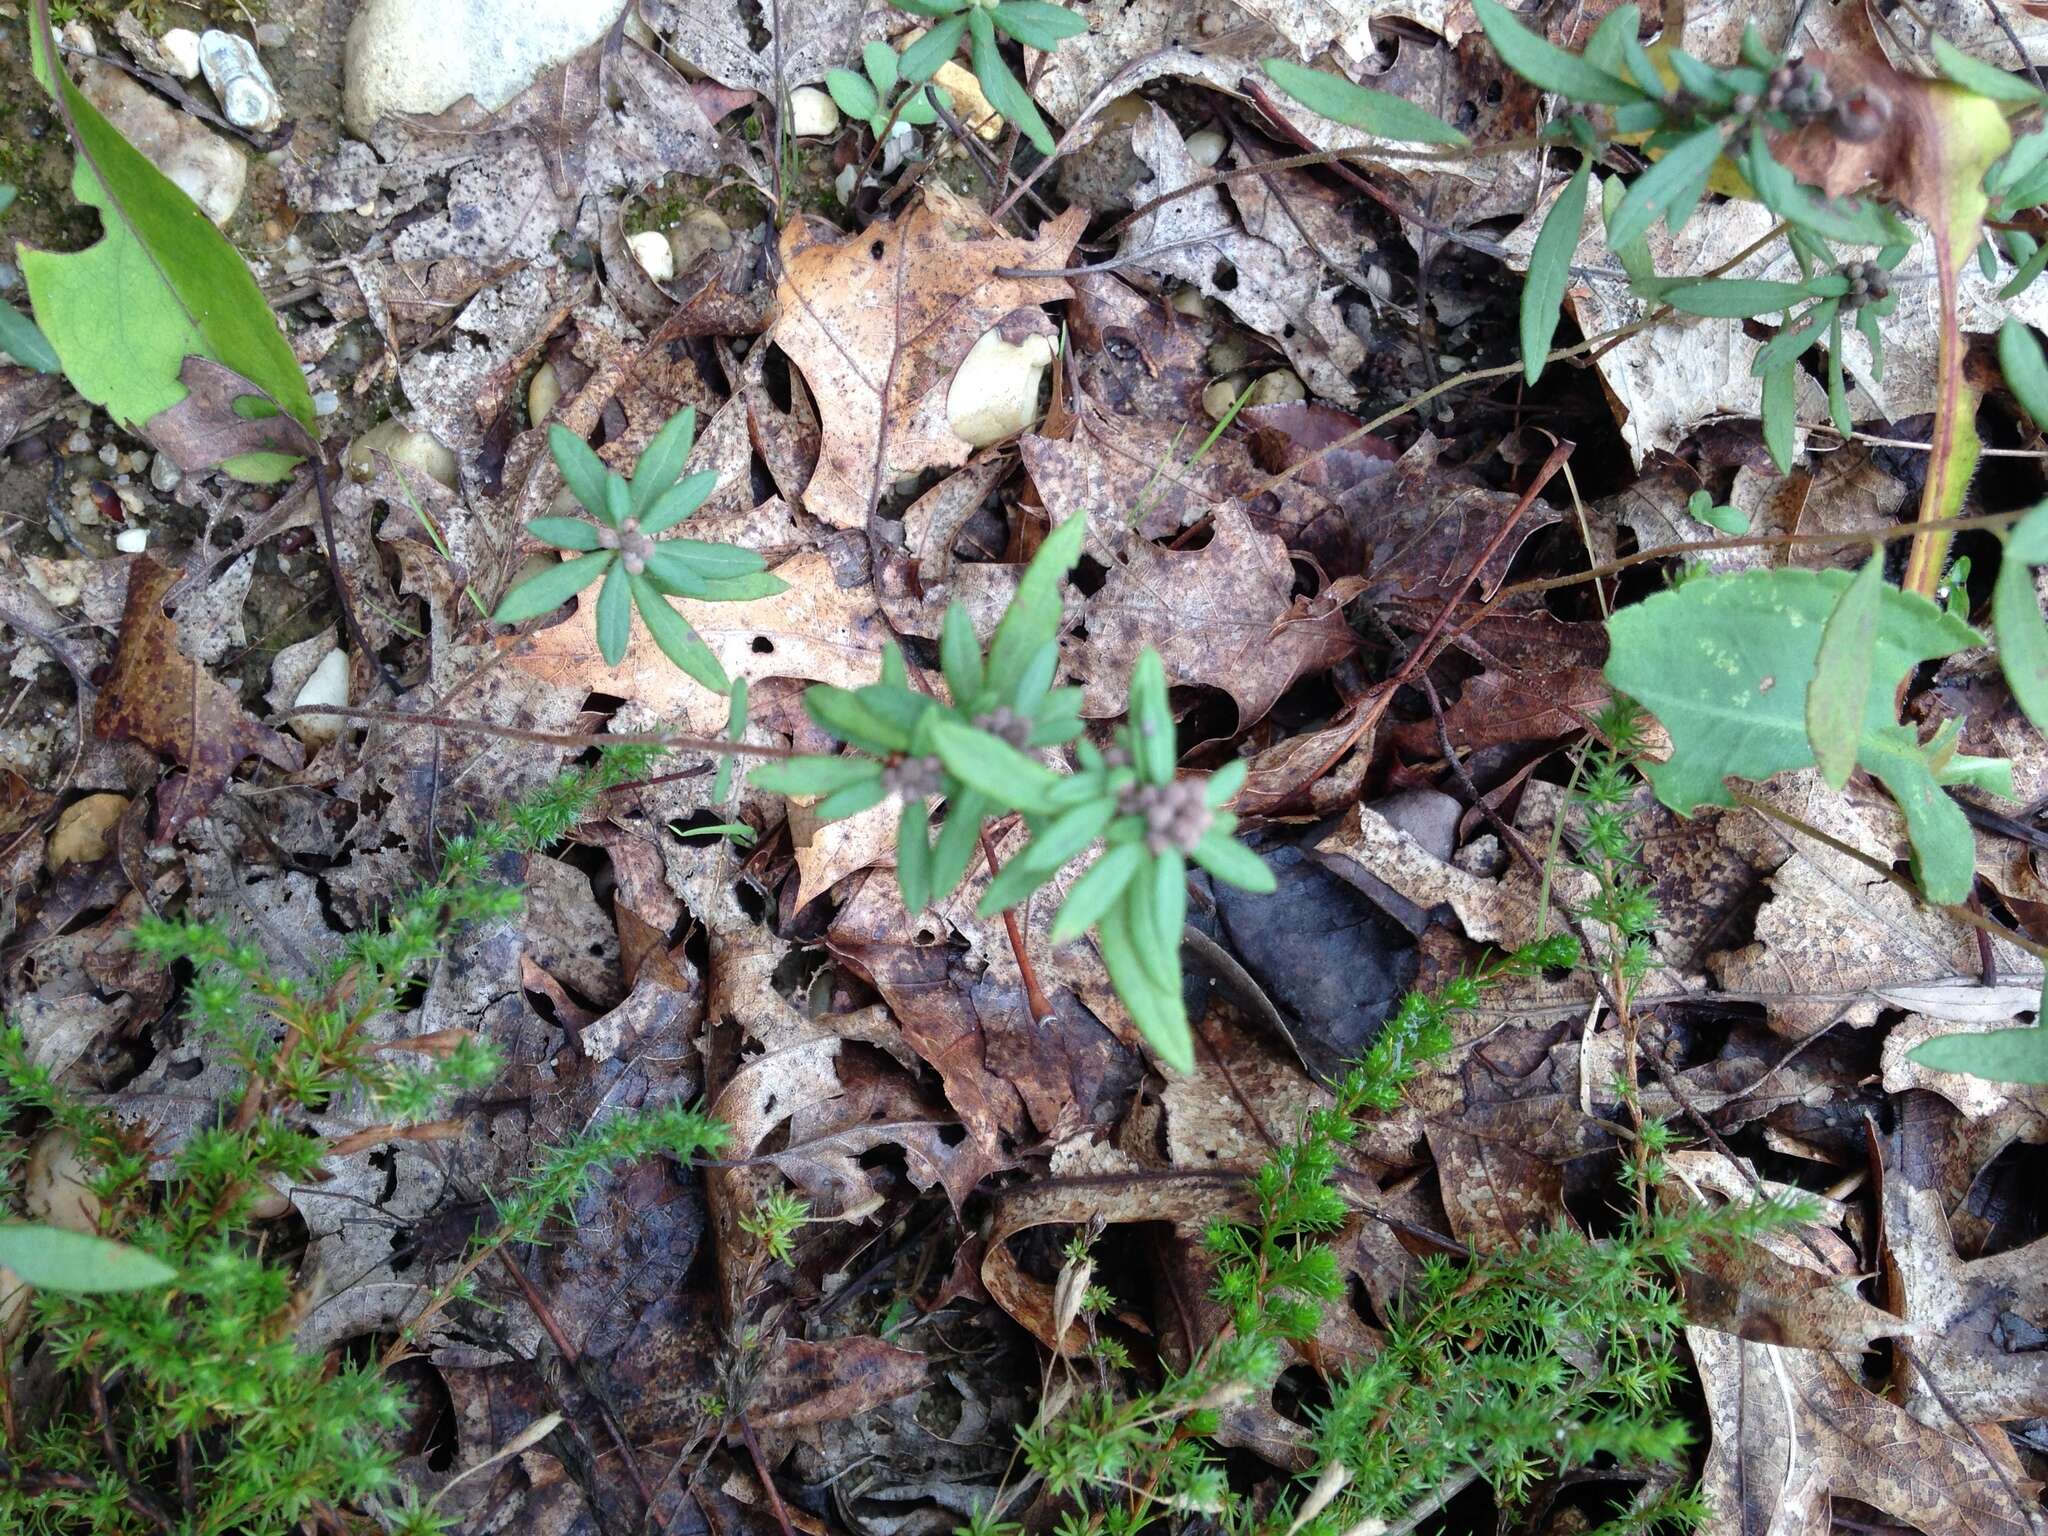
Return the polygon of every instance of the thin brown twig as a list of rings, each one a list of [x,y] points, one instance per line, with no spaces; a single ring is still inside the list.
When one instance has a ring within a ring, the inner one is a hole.
[[[767,1494],[782,1536],[794,1536],[792,1525],[786,1508],[761,1451],[754,1430],[742,1412],[738,1419],[742,1439],[754,1466],[758,1478]]]
[[[578,749],[630,745],[662,746],[673,750],[787,761],[804,755],[793,749],[751,744],[724,739],[665,733],[590,733],[541,731],[446,715],[329,704],[320,704],[283,710],[272,718],[284,720],[307,715],[333,715],[379,724],[428,727],[449,732],[489,735],[536,744]]]

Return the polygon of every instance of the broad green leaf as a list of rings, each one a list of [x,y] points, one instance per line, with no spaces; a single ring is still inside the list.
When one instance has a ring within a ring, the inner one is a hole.
[[[1717,279],[1672,285],[1656,297],[1684,313],[1713,318],[1748,318],[1787,310],[1811,298],[1806,284],[1753,279]]]
[[[1583,225],[1592,167],[1591,158],[1584,158],[1549,213],[1533,246],[1520,306],[1520,335],[1526,384],[1535,385],[1543,369],[1562,311],[1562,303],[1569,284],[1571,262]]]
[[[1059,42],[1086,32],[1089,26],[1083,18],[1059,6],[1046,3],[1042,0],[1000,0],[993,9],[991,18],[996,26],[1026,45],[1047,52],[1053,51]]]
[[[1213,876],[1231,885],[1260,894],[1271,893],[1276,887],[1275,877],[1266,863],[1250,850],[1227,835],[1212,830],[1201,839],[1192,852],[1192,858]]]
[[[674,608],[666,595],[642,575],[631,579],[635,604],[657,645],[678,668],[709,690],[723,694],[730,686],[730,680],[718,658]]]
[[[1010,71],[999,50],[988,11],[976,7],[967,14],[971,38],[970,57],[973,70],[989,103],[997,113],[1017,126],[1042,154],[1050,156],[1056,151],[1054,140],[1030,96]]]
[[[983,657],[980,643],[974,632],[971,618],[964,604],[955,600],[948,605],[942,624],[939,653],[942,673],[958,707],[973,708],[980,697],[983,686]]]
[[[150,1289],[164,1286],[177,1278],[177,1271],[156,1258],[133,1247],[100,1237],[36,1223],[0,1222],[0,1264],[10,1268],[29,1285],[52,1292],[94,1294]]]
[[[2001,327],[1998,338],[1999,360],[2007,385],[2022,408],[2038,428],[2048,431],[2048,362],[2040,342],[2029,326],[2017,318],[2008,318]]]
[[[1047,768],[990,734],[965,725],[943,715],[935,715],[930,726],[933,747],[949,773],[1000,807],[1034,813],[1046,808],[1046,797],[1057,779]]]
[[[927,808],[922,800],[907,800],[903,806],[898,821],[896,846],[897,856],[896,872],[900,895],[905,909],[913,914],[923,911],[932,901],[931,850]]]
[[[1333,73],[1313,69],[1287,59],[1269,58],[1261,66],[1283,93],[1319,115],[1386,139],[1461,147],[1469,145],[1469,138],[1436,116],[1395,94],[1359,86]]]
[[[905,49],[899,61],[899,69],[904,79],[916,82],[928,81],[939,67],[951,60],[967,27],[966,16],[956,15],[936,24],[918,41]]]
[[[0,351],[24,366],[45,374],[60,372],[61,364],[57,354],[39,328],[28,318],[10,305],[0,302]]]
[[[632,581],[621,565],[615,563],[607,573],[596,604],[595,627],[599,650],[607,664],[616,667],[623,658],[630,643],[632,604]]]
[[[755,787],[778,795],[807,797],[828,795],[849,785],[867,779],[879,779],[883,766],[873,759],[842,756],[806,756],[781,761],[764,763],[750,771],[749,780]]]
[[[1970,91],[1995,101],[2032,105],[2043,100],[2043,93],[2029,82],[1964,53],[1937,34],[1930,38],[1935,64],[1948,79]]]
[[[1129,691],[1128,713],[1135,765],[1141,777],[1151,783],[1164,785],[1173,782],[1178,757],[1176,725],[1171,712],[1163,663],[1156,651],[1148,647],[1141,654],[1134,669]]]
[[[988,653],[987,686],[999,699],[1013,696],[1027,666],[1046,643],[1057,641],[1063,612],[1063,588],[1066,576],[1081,556],[1087,530],[1085,517],[1075,515],[1050,531],[1033,557],[992,638]]]
[[[896,52],[885,42],[873,40],[864,45],[862,51],[863,66],[877,93],[886,96],[897,84],[899,67]]]
[[[1964,1073],[1996,1081],[2037,1085],[2048,1084],[2048,1023],[2029,1027],[2009,1028],[1980,1033],[1953,1033],[1929,1039],[1907,1053],[1910,1061],[1933,1070]]]
[[[1837,791],[1845,787],[1852,772],[1865,721],[1884,582],[1882,551],[1875,551],[1852,581],[1844,588],[1824,626],[1806,702],[1806,723],[1809,742],[1824,781]]]
[[[1701,489],[1693,492],[1688,503],[1688,514],[1721,532],[1734,536],[1747,534],[1752,524],[1748,515],[1731,506],[1716,504],[1708,491]]]
[[[1145,850],[1139,844],[1129,843],[1106,850],[1072,885],[1048,935],[1052,943],[1059,944],[1077,938],[1094,926],[1119,899],[1125,888],[1146,863]]]
[[[1645,769],[1663,803],[1686,815],[1702,804],[1731,805],[1728,778],[1759,780],[1815,764],[1804,715],[1826,621],[1851,579],[1847,572],[1790,569],[1694,578],[1616,613],[1608,623],[1613,649],[1604,674],[1611,685],[1650,708],[1672,737],[1670,760]],[[1982,642],[1973,629],[1921,596],[1884,585],[1856,762],[1883,782],[1903,810],[1927,895],[1939,902],[1961,901],[1967,894],[1974,874],[1974,845],[1966,819],[1940,786],[1981,771],[1983,760],[1951,760],[1896,721],[1894,692],[1909,668]]]
[[[830,685],[815,685],[804,690],[805,708],[815,722],[836,737],[877,755],[905,752],[911,747],[909,732],[894,722],[879,714],[853,692]]]
[[[694,445],[696,426],[696,410],[692,405],[673,416],[647,445],[637,461],[631,483],[632,514],[641,520],[643,531],[660,531],[646,529],[646,519],[653,505],[675,485]]]
[[[1534,85],[1578,103],[1618,105],[1641,101],[1645,94],[1626,81],[1561,48],[1527,28],[1496,0],[1474,0],[1474,8],[1489,40],[1505,65]]]
[[[616,526],[616,520],[609,514],[606,488],[610,472],[583,438],[557,422],[549,427],[548,436],[550,451],[570,491],[586,509]]]
[[[650,509],[640,516],[640,531],[651,536],[659,535],[695,513],[716,486],[718,477],[717,471],[707,470],[685,477],[655,498]]]
[[[516,624],[559,607],[605,573],[615,558],[614,552],[602,551],[557,564],[522,581],[505,594],[492,616],[493,623]]]
[[[30,28],[35,75],[56,100],[75,137],[74,196],[99,212],[102,232],[98,242],[75,253],[21,249],[19,262],[38,325],[73,387],[124,425],[139,428],[187,397],[179,375],[188,354],[210,358],[242,376],[309,432],[315,429],[314,409],[304,375],[246,263],[194,202],[114,129],[46,53],[42,11]],[[289,475],[295,458],[267,452],[232,456],[221,467],[236,478],[269,483]]]
[[[835,68],[827,72],[825,79],[826,89],[840,109],[849,116],[864,120],[876,114],[880,105],[873,87],[861,76],[843,68]]]
[[[1167,1068],[1184,1073],[1192,1071],[1194,1062],[1192,1039],[1179,986],[1161,987],[1154,981],[1141,960],[1128,915],[1132,895],[1138,884],[1135,880],[1125,887],[1124,898],[1105,911],[1096,925],[1098,948],[1113,986],[1144,1038]],[[1177,972],[1177,950],[1173,961]]]
[[[587,520],[571,517],[548,516],[532,519],[527,526],[529,533],[556,548],[577,551],[591,551],[599,548],[598,529]]]
[[[2000,663],[2015,701],[2037,728],[2048,729],[2048,623],[2044,623],[2032,566],[2048,563],[2048,503],[2043,503],[2017,524],[2005,544],[1993,595],[1993,622]]]
[[[1675,219],[1674,228],[1684,222],[1681,210],[1688,210],[1697,200],[1696,184],[1703,183],[1722,151],[1722,135],[1719,126],[1708,126],[1693,133],[1669,149],[1631,184],[1608,223],[1609,244],[1618,248],[1646,235],[1659,218]]]

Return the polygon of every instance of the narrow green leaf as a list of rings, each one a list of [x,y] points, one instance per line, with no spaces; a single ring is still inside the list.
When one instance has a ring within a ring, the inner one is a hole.
[[[1760,413],[1765,446],[1780,473],[1789,475],[1796,455],[1796,427],[1797,363],[1793,358],[1763,374]]]
[[[581,436],[556,423],[547,430],[550,451],[570,491],[585,508],[617,527],[617,520],[609,514],[606,490],[609,471]]]
[[[527,524],[528,531],[536,537],[557,548],[576,551],[591,551],[599,548],[598,530],[593,524],[581,518],[548,516],[533,519]]]
[[[2048,730],[2048,623],[2044,623],[2032,566],[2048,562],[2048,503],[2025,517],[2006,541],[1993,594],[1993,622],[2000,663],[2014,699],[2037,728]]]
[[[755,573],[764,569],[765,561],[759,552],[722,543],[681,537],[663,539],[655,548],[679,558],[705,579],[728,579]]]
[[[933,747],[949,773],[1000,807],[1034,813],[1046,809],[1047,795],[1058,780],[1049,770],[997,738],[942,715],[935,715],[930,726]]]
[[[707,598],[709,590],[706,578],[678,551],[658,543],[646,561],[645,572],[664,593],[700,600]]]
[[[1875,551],[1838,599],[1824,627],[1806,702],[1806,729],[1823,780],[1838,791],[1844,787],[1853,770],[1866,716],[1883,584],[1883,553]]]
[[[1011,696],[1034,654],[1046,643],[1057,641],[1063,613],[1063,590],[1065,579],[1081,555],[1086,536],[1086,517],[1075,515],[1050,531],[1031,561],[990,642],[986,677],[989,690],[999,697]]]
[[[926,805],[922,800],[908,801],[903,805],[898,821],[896,845],[897,858],[896,873],[901,899],[906,910],[913,914],[922,912],[932,900],[931,875],[932,852],[929,840],[929,820]]]
[[[964,11],[970,0],[891,0],[891,4],[897,9],[929,18],[951,17]]]
[[[623,658],[630,642],[632,605],[631,580],[620,565],[614,563],[607,573],[596,604],[595,627],[600,652],[607,664],[616,667]]]
[[[1160,948],[1152,958],[1153,977],[1163,987],[1178,987],[1180,978],[1179,953],[1187,906],[1187,870],[1185,857],[1175,849],[1153,857],[1149,871],[1150,890],[1145,904]],[[1133,938],[1139,938],[1137,924],[1133,923]],[[1141,959],[1148,953],[1141,948]]]
[[[1027,91],[1015,78],[1000,53],[988,11],[977,8],[967,13],[971,38],[970,56],[973,70],[991,106],[1002,116],[1017,126],[1042,154],[1051,156],[1057,146]]]
[[[1582,55],[1586,62],[1617,78],[1627,79],[1627,41],[1636,37],[1640,27],[1640,8],[1633,3],[1616,8],[1601,21],[1588,41]]]
[[[904,51],[899,61],[899,69],[904,79],[916,82],[928,81],[940,66],[951,60],[968,25],[965,15],[955,15],[930,28],[923,37]]]
[[[1818,342],[1821,334],[1832,325],[1840,307],[1838,299],[1824,299],[1812,305],[1795,324],[1781,329],[1761,348],[1752,360],[1752,373],[1759,377],[1784,364],[1795,362]]]
[[[659,535],[694,514],[716,487],[718,476],[716,470],[704,470],[683,478],[656,497],[648,510],[640,516],[640,531],[651,536]]]
[[[1275,877],[1266,863],[1250,850],[1230,837],[1212,830],[1201,839],[1192,852],[1192,858],[1214,877],[1239,888],[1266,895],[1276,889]]]
[[[945,821],[934,844],[931,863],[931,881],[934,900],[944,901],[957,888],[978,848],[980,828],[990,808],[986,800],[972,789],[964,787],[949,800]]]
[[[1843,352],[1841,322],[1839,315],[1831,322],[1829,345],[1827,349],[1827,394],[1831,422],[1844,441],[1850,439],[1853,427],[1847,398],[1843,364]]]
[[[615,558],[614,552],[602,551],[557,564],[522,581],[506,593],[492,616],[493,623],[516,624],[559,607],[605,573]]]
[[[1656,221],[1697,200],[1693,185],[1705,178],[1722,152],[1722,133],[1718,125],[1699,129],[1672,147],[1631,184],[1608,225],[1609,245],[1620,247],[1646,235]],[[1475,4],[1490,4],[1492,0],[1475,0]]]
[[[828,71],[825,78],[826,89],[834,101],[846,115],[863,120],[873,116],[880,106],[874,90],[867,80],[849,70],[836,68]]]
[[[1160,987],[1139,958],[1138,941],[1130,925],[1129,912],[1138,880],[1126,885],[1124,899],[1112,905],[1096,923],[1097,945],[1113,986],[1143,1036],[1165,1066],[1180,1072],[1192,1071],[1194,1061],[1192,1039],[1179,986]]]
[[[2031,329],[2017,318],[2008,318],[2001,327],[1998,338],[1998,355],[2007,385],[2022,408],[2038,428],[2048,430],[2048,362],[2040,342]]]
[[[1208,779],[1204,786],[1204,803],[1213,810],[1227,805],[1243,786],[1249,774],[1249,760],[1240,756],[1227,764]]]
[[[762,572],[746,576],[707,580],[702,600],[718,602],[746,602],[779,595],[787,590],[787,583],[773,573]]]
[[[729,740],[738,743],[744,741],[748,712],[748,679],[741,677],[733,682],[730,692],[726,734]],[[724,801],[730,788],[736,759],[733,754],[724,754],[719,759],[710,802],[717,804]]]
[[[2048,266],[2048,241],[2036,247],[2019,267],[2014,277],[1998,293],[2000,300],[2010,300],[2031,286]]]
[[[1747,318],[1789,310],[1813,296],[1805,283],[1751,279],[1714,279],[1697,282],[1676,284],[1664,290],[1656,297],[1684,313],[1712,318]]]
[[[632,514],[632,501],[630,489],[624,479],[615,472],[607,473],[604,489],[606,515],[615,527],[622,527],[627,518]]]
[[[130,1246],[96,1236],[45,1225],[13,1222],[0,1223],[0,1264],[10,1268],[29,1285],[52,1292],[94,1294],[154,1289],[177,1279],[177,1271],[151,1255]]]
[[[1163,663],[1157,652],[1149,647],[1142,652],[1133,671],[1128,706],[1134,763],[1143,780],[1161,785],[1173,782],[1178,756],[1175,723],[1171,712]]]
[[[631,579],[634,601],[656,644],[679,669],[711,691],[723,694],[731,685],[729,678],[718,658],[674,608],[666,595],[642,576]]]
[[[1043,0],[1000,0],[993,8],[991,19],[995,25],[1020,42],[1044,52],[1054,51],[1060,41],[1085,33],[1088,29],[1087,21],[1073,13]]]
[[[693,405],[670,418],[642,452],[636,464],[631,484],[632,514],[641,519],[644,532],[646,517],[656,502],[676,484],[693,448],[696,430],[696,413]]]
[[[1333,73],[1313,69],[1285,58],[1268,58],[1260,65],[1283,93],[1319,115],[1385,139],[1460,147],[1469,146],[1470,138],[1431,113],[1394,94],[1360,86]]]
[[[764,763],[751,770],[749,777],[755,787],[782,796],[824,796],[863,780],[879,779],[883,766],[873,759],[845,756],[806,756],[781,761]]]
[[[884,97],[895,88],[898,80],[898,59],[896,53],[886,42],[871,40],[862,47],[863,66],[877,93]]]
[[[883,802],[887,797],[887,792],[879,775],[871,779],[852,783],[828,795],[814,807],[814,814],[824,821],[842,820],[861,813]]]
[[[1583,225],[1592,167],[1591,159],[1584,158],[1549,212],[1533,246],[1520,305],[1520,334],[1526,383],[1534,386],[1541,374],[1562,312],[1562,304],[1570,281],[1570,266]]]
[[[1935,65],[1948,79],[1968,90],[1996,101],[2029,105],[2043,101],[2044,94],[2028,81],[1964,53],[1937,34],[1930,38]]]
[[[1146,853],[1139,844],[1127,844],[1106,850],[1075,882],[1070,889],[1050,931],[1050,941],[1056,945],[1079,937],[1100,920],[1146,863]]]
[[[942,624],[939,653],[942,672],[957,708],[975,709],[983,688],[983,658],[980,644],[974,632],[971,618],[963,602],[954,601],[948,605]]]
[[[1929,1039],[1907,1053],[1910,1061],[1937,1071],[1965,1073],[1995,1081],[2036,1085],[2048,1084],[2048,1025],[2038,1024],[2032,1027],[2010,1028],[1980,1033],[1953,1033]],[[2048,1000],[2044,1000],[2044,1017],[2048,1017]]]
[[[1645,94],[1626,81],[1561,48],[1526,27],[1497,0],[1474,0],[1474,7],[1485,33],[1504,64],[1542,90],[1555,92],[1576,103],[1619,105],[1643,100]]]
[[[54,374],[60,371],[61,365],[56,351],[32,320],[4,302],[0,302],[0,350],[20,364],[40,373]]]
[[[911,745],[908,731],[879,715],[852,692],[832,685],[815,685],[804,690],[805,708],[815,722],[834,736],[872,753],[883,755],[908,751]]]

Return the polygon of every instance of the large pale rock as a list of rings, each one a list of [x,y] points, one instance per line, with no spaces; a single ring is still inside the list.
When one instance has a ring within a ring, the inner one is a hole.
[[[492,111],[512,100],[546,68],[568,59],[605,35],[629,0],[364,0],[347,33],[343,118],[352,132],[366,138],[380,116],[396,113],[437,113],[468,95]]]
[[[225,225],[241,204],[248,168],[242,150],[193,117],[176,110],[128,75],[95,61],[84,65],[78,74],[83,93],[120,133],[202,209],[216,225]]]

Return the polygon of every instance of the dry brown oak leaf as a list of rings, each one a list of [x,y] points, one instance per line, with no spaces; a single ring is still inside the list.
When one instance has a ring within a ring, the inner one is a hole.
[[[137,556],[131,566],[119,642],[94,718],[94,733],[108,740],[134,740],[183,765],[186,776],[166,787],[159,800],[158,836],[166,839],[213,803],[243,760],[254,754],[289,772],[305,766],[300,745],[255,721],[242,707],[235,694],[179,649],[177,623],[163,611],[163,598],[180,574],[145,556]]]
[[[930,189],[922,205],[895,223],[876,223],[850,240],[815,222],[793,221],[782,238],[783,275],[771,339],[797,364],[820,403],[824,434],[818,465],[804,496],[805,510],[837,527],[863,527],[883,487],[902,474],[965,463],[973,449],[947,427],[946,394],[952,374],[978,338],[1013,311],[1069,297],[1064,278],[1001,278],[996,269],[1050,270],[1065,267],[1086,220],[1086,210],[1073,209],[1048,223],[1038,240],[990,237],[986,216],[941,189]]]

